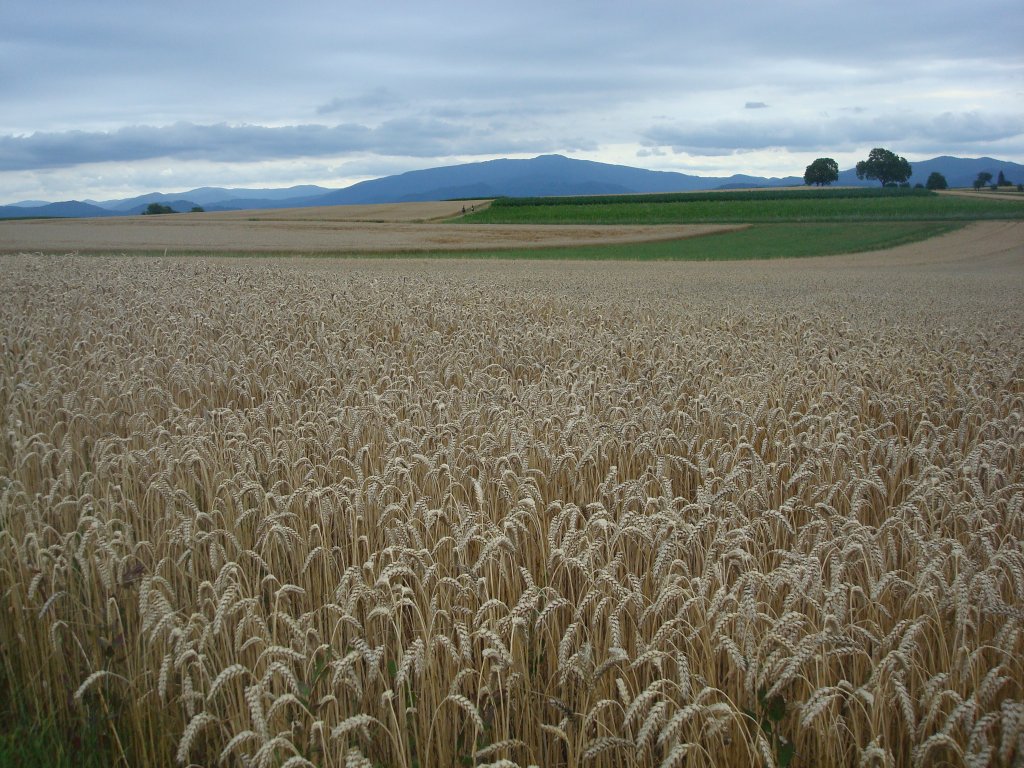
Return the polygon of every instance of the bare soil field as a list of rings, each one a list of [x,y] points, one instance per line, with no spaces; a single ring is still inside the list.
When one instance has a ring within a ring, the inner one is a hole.
[[[1004,187],[992,191],[989,187],[984,190],[977,190],[962,188],[943,190],[939,190],[937,194],[944,195],[952,195],[963,196],[973,198],[982,198],[1004,200],[1020,200],[1024,199],[1024,193],[1018,192],[1015,187]]]
[[[488,201],[462,201],[456,202],[391,204],[290,209],[82,219],[0,220],[0,253],[35,252],[111,252],[166,251],[170,253],[222,252],[285,253],[291,254],[430,251],[575,246],[677,239],[736,229],[737,225],[620,226],[538,225],[461,225],[442,221],[460,215],[463,208],[479,207]]]

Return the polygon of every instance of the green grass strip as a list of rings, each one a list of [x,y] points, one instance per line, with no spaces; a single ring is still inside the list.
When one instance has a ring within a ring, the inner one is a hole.
[[[396,254],[366,253],[357,256],[372,258],[378,257],[490,259],[672,261],[714,261],[812,257],[886,249],[923,240],[954,231],[962,227],[963,223],[885,222],[876,224],[776,224],[751,226],[743,229],[678,240],[638,243],[549,248],[477,251],[456,251]]]
[[[0,662],[0,768],[106,768],[117,764],[117,759],[109,744],[105,743],[106,724],[98,712],[91,712],[84,723],[74,730],[63,728],[52,719],[41,720],[30,713],[27,706],[13,694],[7,672]]]

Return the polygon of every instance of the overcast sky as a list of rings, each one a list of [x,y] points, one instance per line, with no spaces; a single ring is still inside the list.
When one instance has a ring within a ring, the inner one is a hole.
[[[529,157],[546,153],[703,175],[799,175],[815,157],[830,156],[846,169],[880,145],[914,160],[945,154],[1024,161],[1024,4],[1019,0],[684,0],[628,3],[519,0],[509,3],[176,0],[154,4],[143,0],[0,0],[0,201],[122,198],[148,191],[183,191],[199,186],[287,186],[308,182],[334,187],[403,171],[501,157]]]

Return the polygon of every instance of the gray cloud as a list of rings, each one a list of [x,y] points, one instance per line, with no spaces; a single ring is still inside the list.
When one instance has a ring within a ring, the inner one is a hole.
[[[0,170],[24,170],[34,168],[60,168],[89,163],[122,162],[160,158],[240,162],[287,158],[337,155],[352,152],[382,151],[409,156],[429,156],[445,152],[458,130],[451,125],[409,120],[396,120],[371,128],[356,124],[335,125],[301,125],[280,127],[213,125],[178,123],[166,127],[132,126],[109,132],[72,131],[56,133],[38,133],[21,137],[0,137]]]
[[[966,5],[960,0],[830,0],[751,3],[747,0],[648,0],[642,7],[577,0],[444,8],[421,3],[355,4],[313,0],[295,6],[267,0],[180,0],[171,6],[128,0],[104,0],[102,13],[81,0],[3,0],[0,24],[0,198],[16,196],[15,185],[31,194],[28,176],[86,166],[139,163],[162,159],[226,165],[322,157],[335,168],[354,158],[392,170],[394,158],[414,158],[419,167],[489,155],[579,151],[594,159],[644,157],[663,169],[679,170],[679,153],[723,157],[781,148],[794,153],[888,141],[907,153],[1012,152],[1024,160],[1018,104],[1024,62],[1007,41],[1024,39],[1024,9],[1018,0],[992,0]]]
[[[362,113],[368,111],[390,111],[408,104],[408,98],[400,95],[391,89],[383,86],[378,86],[356,96],[348,97],[336,97],[318,107],[315,112],[319,115],[352,112]]]
[[[131,126],[108,132],[71,131],[0,137],[0,170],[24,170],[34,168],[58,168],[90,163],[127,162],[157,158],[175,158],[193,160],[221,160],[227,162],[289,157],[312,156],[349,151],[363,151],[373,145],[373,130],[359,125],[322,126],[307,125],[272,128],[260,126],[199,125],[183,122],[164,127]]]
[[[780,149],[792,151],[849,150],[862,146],[889,143],[912,146],[918,152],[952,147],[969,148],[1024,137],[1024,114],[987,116],[976,113],[946,113],[936,116],[903,113],[862,119],[858,117],[828,118],[817,120],[768,121],[742,120],[693,121],[653,126],[643,134],[648,147],[670,147],[674,152],[698,155],[725,155],[734,152]]]
[[[458,123],[427,118],[402,117],[386,121],[375,127],[356,124],[324,125],[314,124],[274,127],[251,125],[200,125],[184,122],[162,127],[132,126],[108,132],[71,131],[0,137],[0,171],[65,168],[83,164],[140,161],[160,158],[238,163],[295,158],[333,157],[353,153],[372,153],[385,156],[434,157],[461,154],[544,151],[549,141],[528,136],[510,137],[508,125],[496,133],[493,126]],[[567,139],[560,144],[568,149],[583,150],[593,149],[596,145],[584,139]]]

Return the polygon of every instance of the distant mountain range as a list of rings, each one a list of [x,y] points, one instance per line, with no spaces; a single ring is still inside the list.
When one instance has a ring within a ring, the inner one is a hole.
[[[0,207],[0,218],[125,216],[141,214],[150,203],[160,203],[182,213],[198,206],[208,211],[239,210],[483,198],[537,196],[622,194],[731,189],[802,185],[802,177],[767,178],[751,176],[705,177],[573,159],[557,155],[545,155],[525,160],[505,159],[420,170],[362,182],[336,190],[312,185],[261,189],[204,187],[180,193],[153,193],[119,200],[54,202],[28,201]],[[990,172],[995,179],[1001,170],[1007,180],[1024,183],[1024,165],[986,157],[973,159],[944,156],[912,163],[911,184],[924,183],[932,172],[942,173],[951,187],[970,187],[980,172]],[[877,183],[858,180],[853,168],[840,172],[838,185],[872,186]]]

